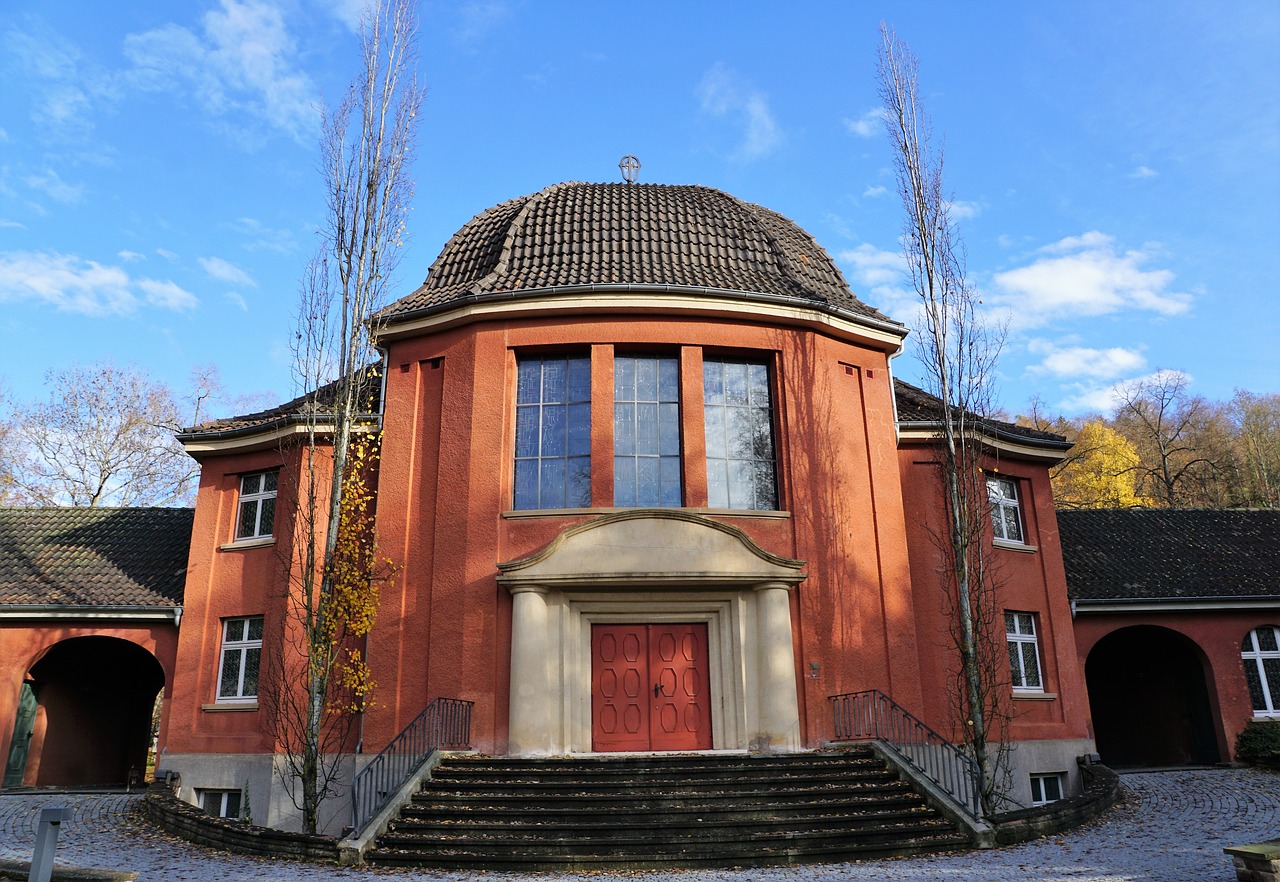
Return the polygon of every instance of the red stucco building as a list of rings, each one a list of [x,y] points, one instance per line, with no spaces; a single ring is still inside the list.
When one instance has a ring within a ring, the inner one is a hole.
[[[366,650],[379,693],[362,726],[364,755],[382,748],[437,695],[474,701],[472,745],[482,752],[525,755],[699,749],[789,752],[816,748],[832,737],[829,695],[878,688],[941,731],[952,731],[946,695],[952,679],[931,528],[937,511],[928,396],[892,379],[906,328],[855,297],[827,253],[792,221],[716,190],[694,186],[561,184],[483,211],[453,236],[419,288],[387,309],[378,339],[386,354],[376,521],[380,547],[397,568]],[[295,412],[289,406],[188,431],[181,440],[202,463],[174,694],[161,738],[166,768],[181,772],[184,798],[248,787],[258,821],[287,825],[290,811],[270,773],[276,749],[256,697],[258,665],[279,638],[284,603],[278,544],[291,541],[291,511],[278,489],[290,483]],[[1000,528],[990,551],[1007,574],[1003,608],[1018,666],[1010,672],[1015,800],[1031,801],[1031,775],[1057,776],[1068,792],[1077,783],[1076,757],[1094,750],[1087,699],[1075,645],[1047,469],[1068,447],[1056,436],[992,424],[987,444]]]

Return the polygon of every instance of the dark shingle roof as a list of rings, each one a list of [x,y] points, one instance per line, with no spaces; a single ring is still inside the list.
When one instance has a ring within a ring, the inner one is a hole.
[[[898,418],[901,424],[922,423],[932,423],[938,421],[942,412],[942,403],[939,398],[909,383],[895,378],[894,389]],[[987,419],[981,421],[984,427],[999,437],[1022,440],[1064,450],[1072,446],[1063,436],[999,420]]]
[[[1057,512],[1070,597],[1082,600],[1198,599],[1280,596],[1280,510],[1180,510],[1126,509],[1122,510],[1065,510]]]
[[[182,603],[194,511],[190,509],[156,508],[0,508],[0,605],[133,606],[171,607]]]
[[[423,311],[447,307],[459,300],[564,287],[612,285],[708,289],[747,299],[754,295],[799,299],[880,321],[890,320],[855,297],[829,255],[798,225],[775,212],[701,185],[559,183],[536,193],[496,205],[473,218],[454,235],[430,269],[422,287],[388,307],[382,314],[392,322]]]
[[[214,436],[248,434],[277,425],[284,425],[299,422],[308,403],[308,396],[304,395],[274,407],[254,413],[213,420],[184,430],[177,435],[179,442]],[[365,367],[363,380],[373,397],[367,416],[371,417],[379,412],[380,406],[382,365],[378,363]],[[313,398],[318,405],[331,405],[336,395],[337,381],[324,385]]]

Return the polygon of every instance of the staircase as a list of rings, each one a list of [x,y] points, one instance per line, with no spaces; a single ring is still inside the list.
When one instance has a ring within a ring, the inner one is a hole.
[[[571,870],[784,865],[893,856],[969,846],[969,839],[904,783],[866,745],[833,752],[762,756],[704,754],[535,759],[458,756],[446,758],[364,858],[374,865],[506,870]]]

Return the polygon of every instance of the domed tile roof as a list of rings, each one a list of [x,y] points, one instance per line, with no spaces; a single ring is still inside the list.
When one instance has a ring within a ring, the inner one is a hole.
[[[655,293],[702,293],[746,299],[805,301],[826,309],[882,321],[892,321],[855,297],[829,255],[799,225],[772,211],[704,186],[573,182],[553,185],[537,193],[499,204],[477,215],[453,236],[429,271],[422,287],[388,307],[381,315],[391,323],[489,296],[568,294],[587,289],[643,287]]]

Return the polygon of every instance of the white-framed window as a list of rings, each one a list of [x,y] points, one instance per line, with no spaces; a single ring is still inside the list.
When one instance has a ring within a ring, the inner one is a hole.
[[[1024,544],[1024,532],[1020,509],[1017,480],[996,476],[988,476],[986,480],[989,498],[994,539]]]
[[[1034,613],[1005,611],[1005,616],[1007,643],[1010,661],[1012,689],[1016,692],[1043,692],[1043,686]]]
[[[678,507],[683,505],[679,361],[675,356],[621,355],[614,359],[614,505],[620,507]]]
[[[213,816],[239,819],[241,814],[241,803],[242,795],[240,790],[210,789],[199,789],[197,793],[198,802],[205,813]]]
[[[1030,775],[1031,793],[1032,797],[1031,802],[1033,806],[1043,805],[1061,799],[1063,795],[1064,773],[1036,773]]]
[[[591,367],[590,357],[520,357],[517,368],[516,427],[514,490],[513,508],[517,510],[553,509],[587,507],[591,504]]]
[[[1242,642],[1242,660],[1255,716],[1280,718],[1280,628],[1273,626],[1263,626],[1250,631]]]
[[[263,631],[263,618],[259,616],[224,619],[223,625],[222,645],[220,659],[217,702],[251,702],[257,700]]]
[[[768,365],[725,358],[709,358],[704,361],[704,406],[708,495],[708,507],[715,509],[774,510],[777,506],[776,460],[774,451],[771,394]]]
[[[241,481],[236,535],[237,539],[267,538],[272,536],[277,492],[278,474],[275,470],[243,475]]]

